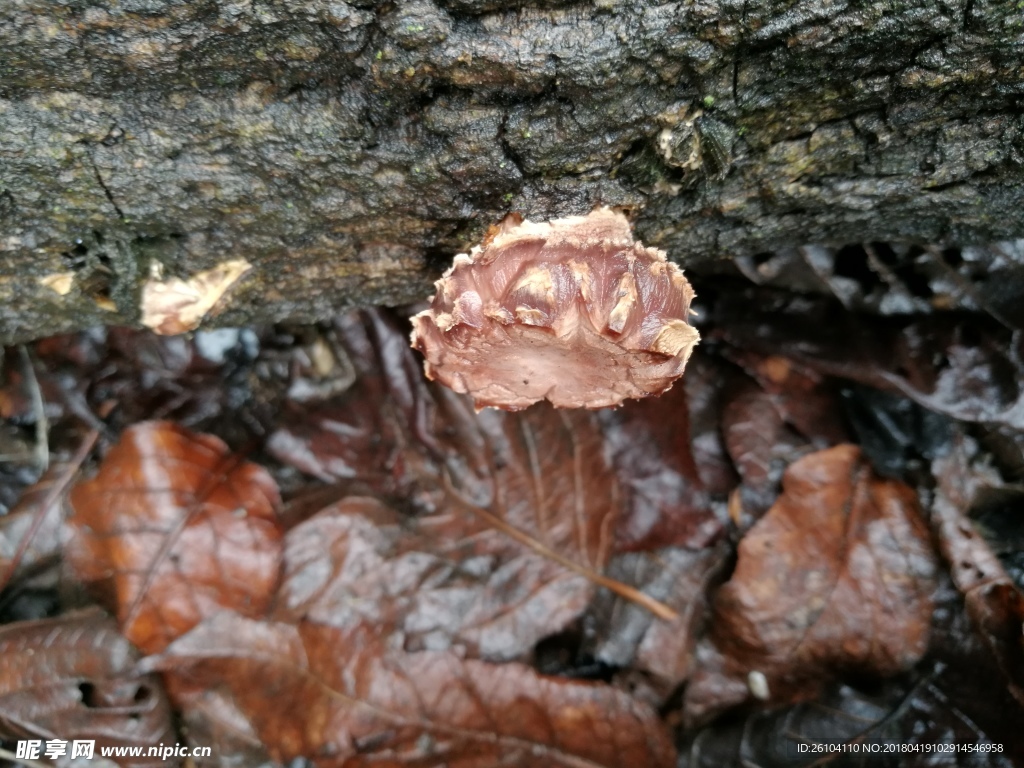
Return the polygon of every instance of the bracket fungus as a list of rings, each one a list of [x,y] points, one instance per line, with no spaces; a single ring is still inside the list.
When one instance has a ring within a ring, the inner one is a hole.
[[[543,399],[563,408],[619,406],[626,399],[664,393],[682,373],[699,334],[687,321],[693,291],[679,268],[666,260],[665,252],[636,243],[624,214],[602,207],[583,217],[571,217],[538,224],[513,215],[491,230],[483,244],[455,257],[454,263],[437,283],[437,292],[430,307],[413,318],[412,345],[424,354],[426,376],[474,398],[477,408],[490,406],[516,411]]]

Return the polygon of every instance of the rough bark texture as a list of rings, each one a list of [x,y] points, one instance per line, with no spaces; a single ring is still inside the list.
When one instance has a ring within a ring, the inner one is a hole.
[[[343,3],[330,0],[126,0],[107,2],[23,0],[0,8],[0,341],[25,338],[98,323],[137,323],[141,282],[157,259],[167,275],[185,276],[240,257],[255,267],[226,297],[217,324],[322,316],[350,304],[394,303],[423,298],[446,261],[513,209],[536,219],[584,213],[600,203],[632,209],[640,238],[682,263],[754,253],[787,244],[875,239],[946,243],[987,241],[1024,235],[1024,69],[1024,8],[1018,0],[745,0],[538,2],[452,0]]]

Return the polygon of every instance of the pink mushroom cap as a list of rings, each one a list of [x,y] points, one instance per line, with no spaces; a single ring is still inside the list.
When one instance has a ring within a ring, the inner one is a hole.
[[[474,399],[476,406],[518,410],[546,398],[558,408],[601,408],[666,391],[681,374],[700,334],[687,321],[694,292],[680,269],[666,259],[665,252],[636,243],[624,214],[602,207],[585,216],[535,223],[511,215],[491,231],[483,244],[455,257],[453,264],[436,284],[437,292],[430,307],[413,318],[412,345],[424,354],[426,376]]]

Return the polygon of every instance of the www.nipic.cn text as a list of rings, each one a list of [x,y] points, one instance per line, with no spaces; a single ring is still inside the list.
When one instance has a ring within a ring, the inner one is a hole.
[[[92,759],[96,753],[95,740],[65,740],[56,739],[47,741],[39,740],[20,740],[17,744],[16,757],[24,760],[54,759],[65,756],[72,758],[81,758]],[[162,744],[149,747],[134,746],[128,747],[101,746],[98,751],[100,757],[155,757],[164,760],[172,758],[195,757],[211,757],[211,747],[191,747],[179,744],[167,745]]]

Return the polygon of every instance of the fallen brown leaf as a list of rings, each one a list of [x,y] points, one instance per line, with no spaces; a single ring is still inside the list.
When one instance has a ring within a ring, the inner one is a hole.
[[[724,498],[739,484],[739,477],[729,457],[722,433],[721,420],[723,384],[730,375],[730,367],[698,348],[692,357],[681,385],[685,389],[689,415],[690,447],[697,472],[703,486],[711,497]]]
[[[730,348],[724,351],[727,357],[742,367],[770,397],[781,417],[801,435],[818,449],[848,441],[847,431],[842,421],[842,408],[833,384],[823,376],[794,363],[786,357],[777,355],[759,355],[748,350],[737,350]]]
[[[712,514],[709,496],[700,477],[691,446],[688,393],[685,387],[678,385],[659,397],[627,402],[622,408],[598,412],[601,434],[619,482],[623,498],[615,534],[615,551],[654,549],[676,546],[695,548],[704,547],[722,532],[722,523]]]
[[[690,675],[694,648],[709,614],[708,591],[714,583],[724,577],[724,566],[731,553],[731,548],[721,541],[718,545],[698,550],[671,548],[648,552],[631,552],[618,556],[609,564],[608,575],[643,591],[674,609],[679,617],[671,621],[658,620],[649,611],[610,592],[602,592],[593,603],[586,618],[586,650],[593,658],[613,668],[639,670],[649,675],[662,698],[670,693]]]
[[[721,311],[728,319],[721,333],[734,347],[769,355],[781,355],[805,369],[858,382],[908,397],[928,409],[962,421],[1004,425],[1019,430],[1024,428],[1024,389],[1021,385],[1024,362],[1024,338],[995,321],[977,315],[967,320],[955,315],[934,315],[911,323],[905,318],[867,318],[844,312],[836,305],[825,300],[789,299],[765,314],[758,309],[761,304],[739,296]]]
[[[114,621],[95,609],[46,620],[15,623],[0,627],[0,733],[7,738],[71,739],[94,739],[98,746],[137,746],[145,748],[174,741],[170,706],[157,677],[136,673],[137,652],[120,634]],[[127,766],[166,766],[175,764],[158,758],[119,758],[118,763]]]
[[[728,452],[743,482],[741,489],[743,511],[747,513],[744,519],[736,522],[746,529],[776,500],[782,474],[785,468],[802,455],[811,450],[810,444],[788,425],[770,395],[749,378],[736,376],[731,382],[723,396],[721,426]]]
[[[280,459],[324,479],[334,478],[365,495],[370,493],[422,514],[415,524],[421,543],[408,539],[399,547],[434,552],[430,539],[442,542],[443,557],[472,576],[451,583],[474,587],[453,602],[457,589],[446,590],[446,607],[433,619],[489,658],[514,658],[526,652],[538,638],[560,631],[584,610],[597,584],[618,590],[663,616],[673,616],[673,611],[601,573],[616,544],[614,536],[622,486],[605,451],[604,440],[592,413],[560,411],[542,404],[515,415],[491,410],[476,414],[470,400],[424,380],[403,333],[381,312],[365,312],[341,318],[336,328],[357,366],[358,380],[342,397],[283,428],[272,436],[269,447]],[[709,538],[718,525],[704,509],[696,524],[677,523],[686,536]],[[458,628],[473,625],[474,641]],[[456,616],[448,626],[440,616]],[[500,617],[500,627],[487,617]]]
[[[108,453],[95,478],[78,484],[71,492],[70,539],[65,553],[76,575],[85,582],[112,588],[106,597],[126,636],[147,653],[153,653],[215,611],[228,606],[246,615],[260,615],[268,605],[277,582],[280,560],[280,535],[275,518],[279,500],[276,484],[263,468],[232,455],[217,437],[192,433],[168,422],[143,422],[125,431],[120,442]]]
[[[292,619],[305,616],[332,626],[347,627],[363,621],[397,625],[407,649],[462,647],[473,655],[494,660],[520,658],[528,654],[539,639],[562,630],[586,609],[609,553],[616,500],[613,481],[604,464],[592,432],[575,430],[573,415],[544,406],[519,418],[492,411],[480,420],[492,430],[483,453],[494,473],[487,497],[451,489],[443,511],[406,519],[375,499],[351,497],[325,509],[287,533],[284,578],[279,599],[279,615]],[[562,468],[567,461],[578,471],[565,473]]]
[[[1002,484],[998,474],[990,467],[972,465],[971,459],[978,449],[971,439],[960,435],[954,441],[953,450],[932,462],[937,486],[932,508],[932,522],[941,552],[948,564],[953,583],[964,596],[967,611],[992,656],[1005,676],[1008,691],[1024,705],[1024,595],[1007,573],[999,559],[974,527],[968,513],[981,490]]]
[[[687,689],[685,706],[688,717],[694,721],[752,696],[778,703],[817,687],[834,672],[852,668],[878,675],[889,675],[912,666],[926,651],[937,565],[914,492],[902,483],[877,478],[854,445],[842,445],[801,458],[786,471],[781,498],[741,541],[737,566],[730,581],[716,594],[712,644],[701,648],[702,663]]]
[[[545,677],[520,664],[495,665],[442,652],[406,653],[390,647],[368,626],[347,632],[306,622],[299,625],[258,622],[222,612],[171,644],[162,655],[145,660],[144,668],[201,681],[206,686],[226,692],[248,718],[275,759],[285,761],[304,755],[319,767],[430,768],[440,765],[477,768],[498,766],[596,768],[668,768],[675,765],[672,743],[654,711],[611,686]]]
[[[865,691],[844,683],[834,682],[815,698],[768,710],[752,710],[735,717],[723,717],[706,727],[684,734],[677,746],[683,754],[679,768],[718,768],[722,766],[885,766],[956,765],[948,758],[920,759],[917,755],[955,752],[979,755],[967,764],[992,768],[1011,768],[1020,765],[1019,713],[1014,705],[999,721],[980,723],[962,709],[965,704],[991,706],[989,679],[977,679],[977,670],[965,665],[963,677],[976,683],[967,688],[957,688],[949,678],[957,673],[940,663],[932,671],[926,670],[880,684],[868,684]],[[884,760],[863,755],[884,755],[895,744],[900,744],[904,755]]]

